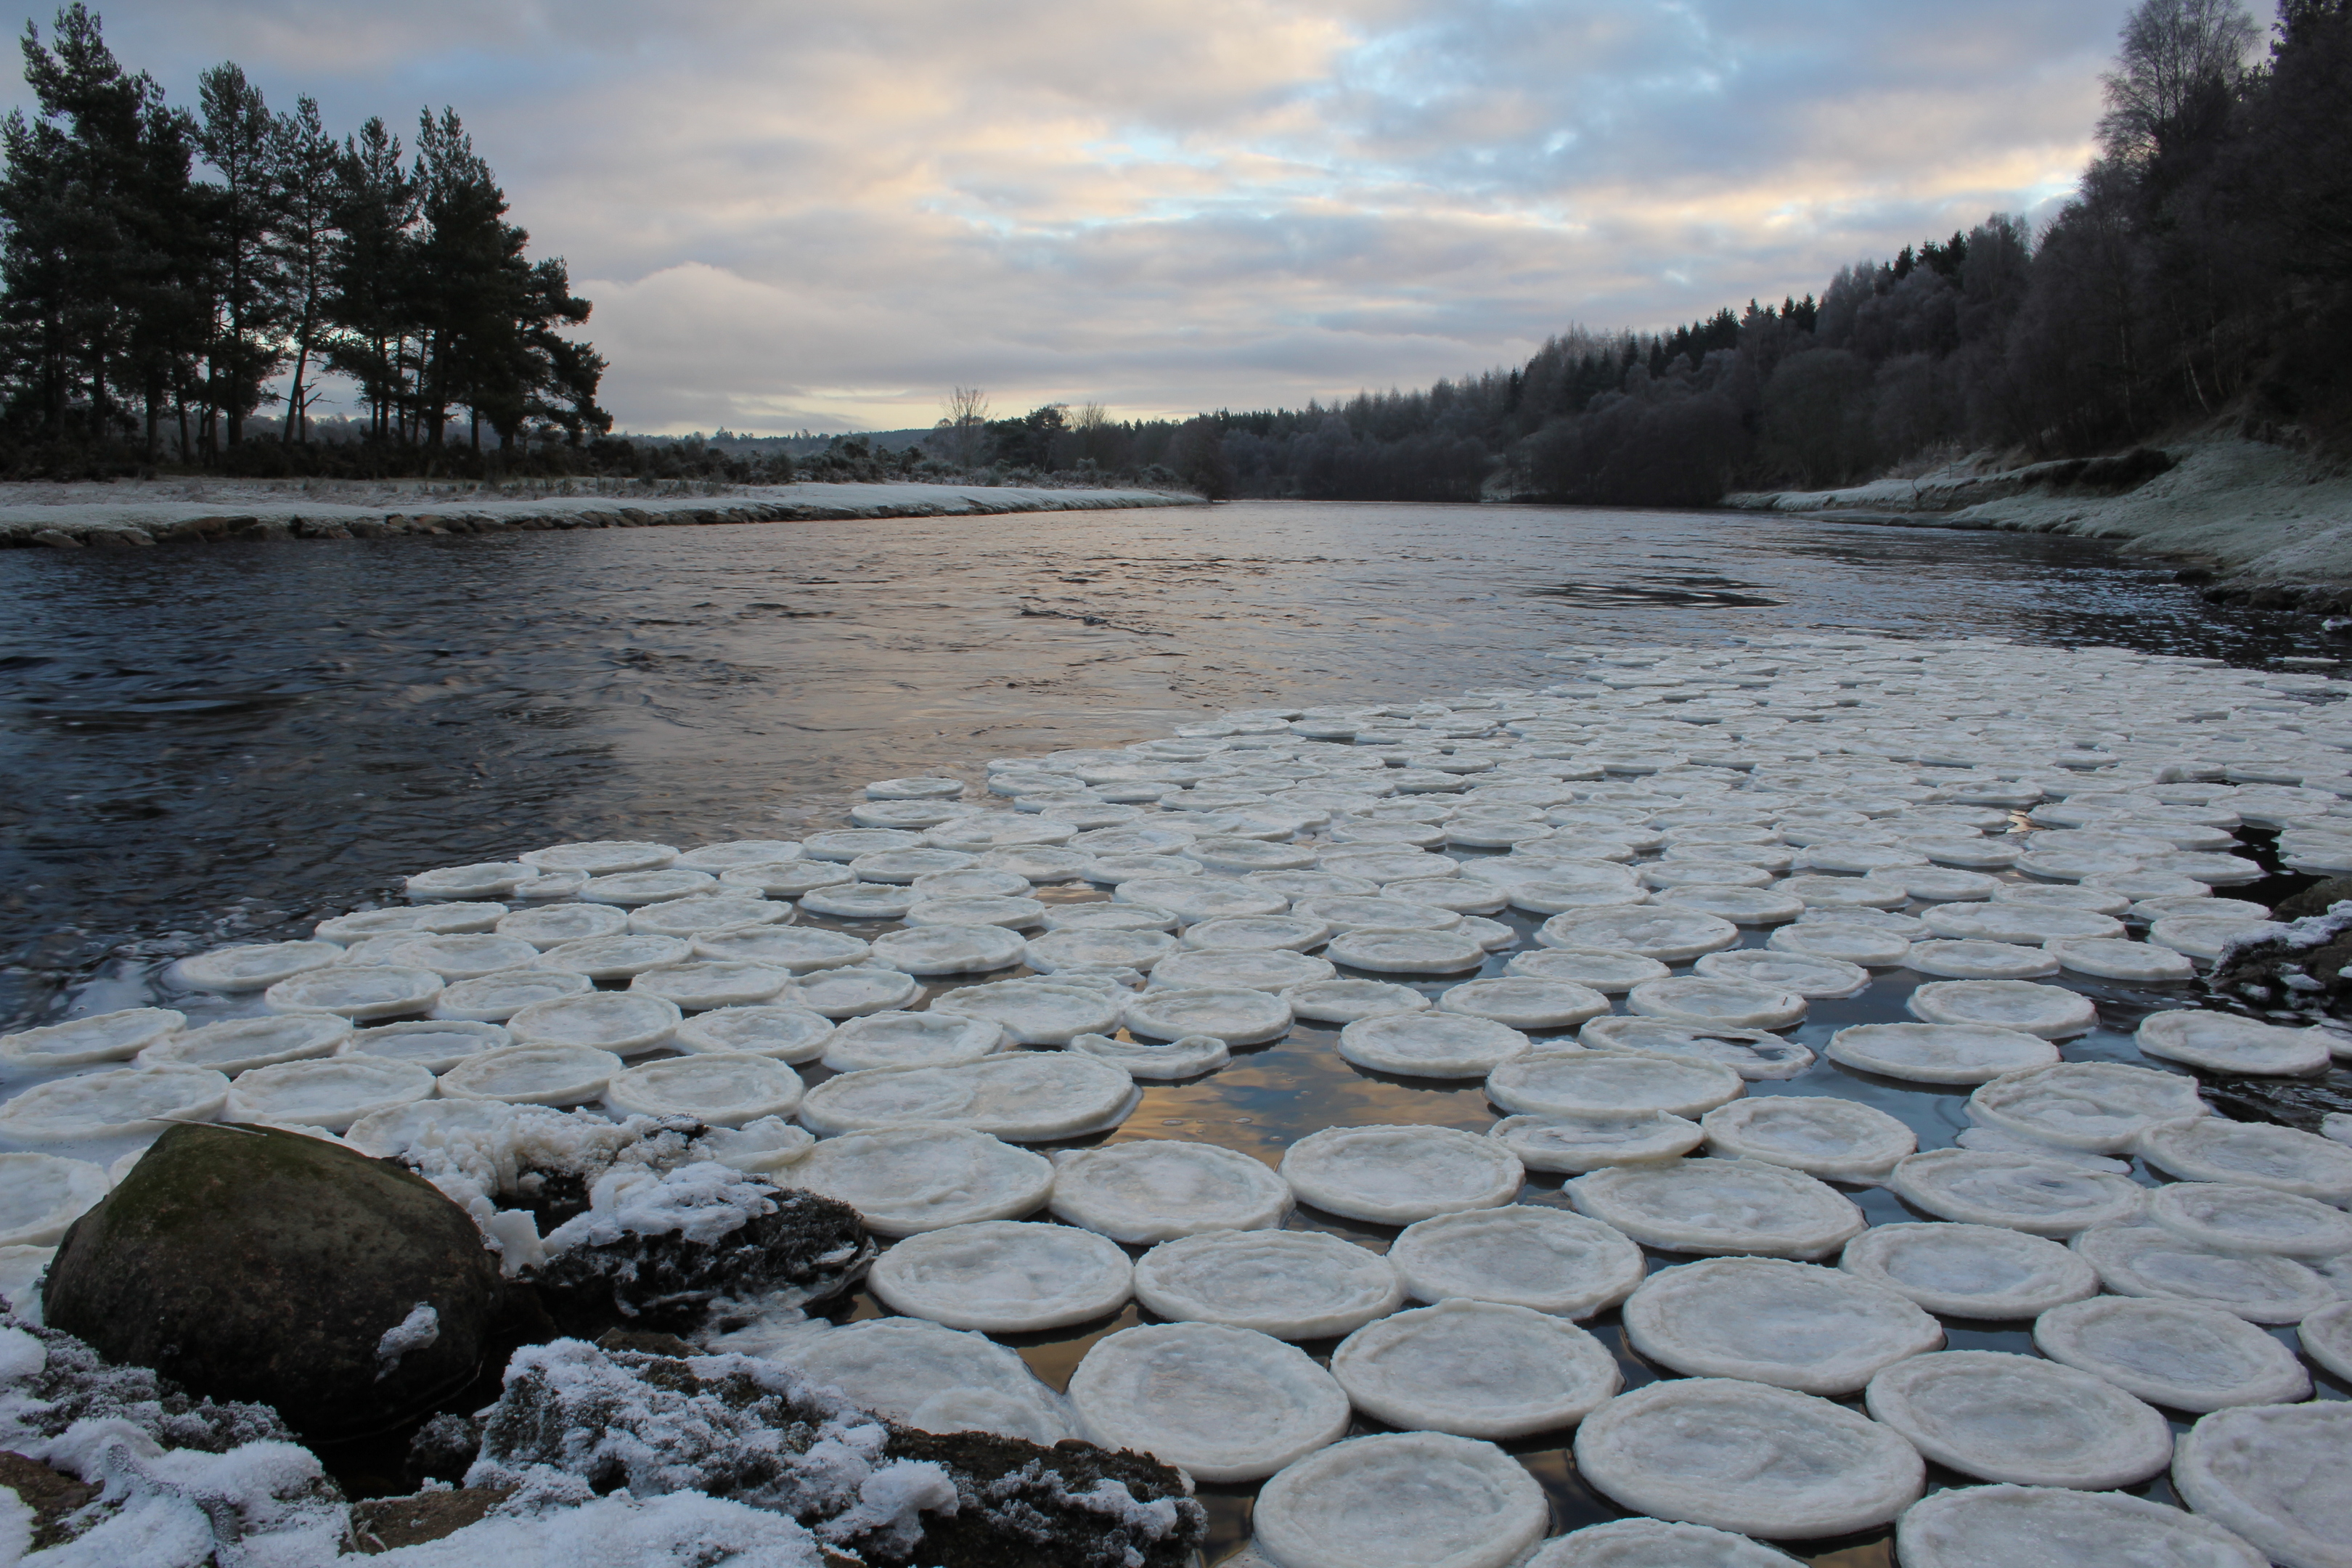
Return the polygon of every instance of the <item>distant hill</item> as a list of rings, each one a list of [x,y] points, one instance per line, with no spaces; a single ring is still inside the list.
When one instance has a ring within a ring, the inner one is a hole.
[[[874,449],[901,450],[910,446],[921,446],[933,432],[928,427],[835,434],[804,433],[782,436],[756,436],[722,429],[710,436],[698,431],[688,436],[651,436],[614,432],[614,437],[641,445],[657,446],[693,441],[744,456],[788,455],[797,458],[820,453],[835,442],[862,437]]]

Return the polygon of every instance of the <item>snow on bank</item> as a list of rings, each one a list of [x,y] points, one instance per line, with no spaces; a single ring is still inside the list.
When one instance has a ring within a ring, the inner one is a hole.
[[[229,539],[347,538],[422,533],[465,533],[935,516],[965,516],[1201,505],[1198,495],[1151,490],[942,485],[908,482],[732,487],[716,495],[508,495],[490,491],[403,492],[374,487],[297,487],[0,486],[0,545],[146,545]]]
[[[1828,491],[1734,494],[1724,504],[1745,510],[1855,515],[1850,520],[1895,525],[2050,532],[2122,541],[2132,552],[2201,558],[2234,577],[2263,585],[2352,585],[2352,474],[2283,447],[2228,436],[2210,436],[2166,448],[2179,466],[2122,494],[2099,495],[2033,481],[2030,470],[1979,475],[1956,467],[1914,479],[1891,479]]]

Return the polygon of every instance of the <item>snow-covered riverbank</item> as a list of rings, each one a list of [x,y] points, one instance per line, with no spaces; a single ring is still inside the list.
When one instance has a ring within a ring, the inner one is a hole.
[[[730,488],[718,494],[526,493],[396,486],[146,485],[0,485],[0,546],[143,547],[163,543],[392,536],[1004,513],[1200,505],[1201,498],[1181,492],[907,483],[803,484]]]
[[[2123,541],[2126,550],[2176,558],[2223,579],[2209,595],[2267,607],[2352,610],[2352,474],[2302,453],[2231,436],[2210,436],[2165,448],[2175,466],[2128,489],[2127,458],[2044,465],[1986,473],[1960,465],[1912,479],[1886,479],[1838,490],[1731,494],[1724,504],[1738,509],[1817,514],[1841,521],[1901,526],[2054,532]]]

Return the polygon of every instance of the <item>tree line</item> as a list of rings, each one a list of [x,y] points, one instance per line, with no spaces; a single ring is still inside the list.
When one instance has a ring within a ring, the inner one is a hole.
[[[150,75],[128,71],[107,47],[98,20],[77,0],[58,14],[47,41],[28,23],[21,47],[37,111],[0,121],[0,467],[74,475],[168,461],[236,472],[320,471],[310,421],[323,375],[347,377],[365,409],[361,441],[334,443],[338,471],[383,473],[479,468],[486,454],[507,468],[611,428],[595,399],[605,362],[572,331],[590,317],[560,258],[533,260],[504,194],[453,110],[422,113],[412,150],[377,117],[337,141],[307,95],[278,113],[234,62],[204,71],[194,109],[173,106]],[[278,405],[264,437],[253,429],[264,404]]]
[[[2099,128],[2100,151],[2074,196],[2040,235],[2011,215],[1838,272],[1815,298],[1749,304],[1664,333],[1566,331],[1514,369],[1304,409],[1213,414],[1230,483],[1242,493],[1336,499],[1468,500],[1499,492],[1583,502],[1703,505],[1740,486],[1831,486],[1981,448],[2056,457],[2119,448],[2189,422],[2231,416],[2256,437],[2352,447],[2352,0],[2283,0],[2269,38],[2235,0],[2146,0],[2125,24]]]

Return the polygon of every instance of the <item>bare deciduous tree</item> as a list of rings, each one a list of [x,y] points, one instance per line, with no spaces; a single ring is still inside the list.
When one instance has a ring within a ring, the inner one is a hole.
[[[943,402],[944,413],[935,427],[946,435],[946,443],[953,460],[961,467],[971,469],[981,465],[991,406],[989,398],[982,388],[956,385]]]
[[[2099,128],[2109,155],[2139,161],[2158,155],[2228,103],[2263,33],[2238,0],[2145,0],[2124,24],[2116,69],[2102,78],[2107,107]]]

